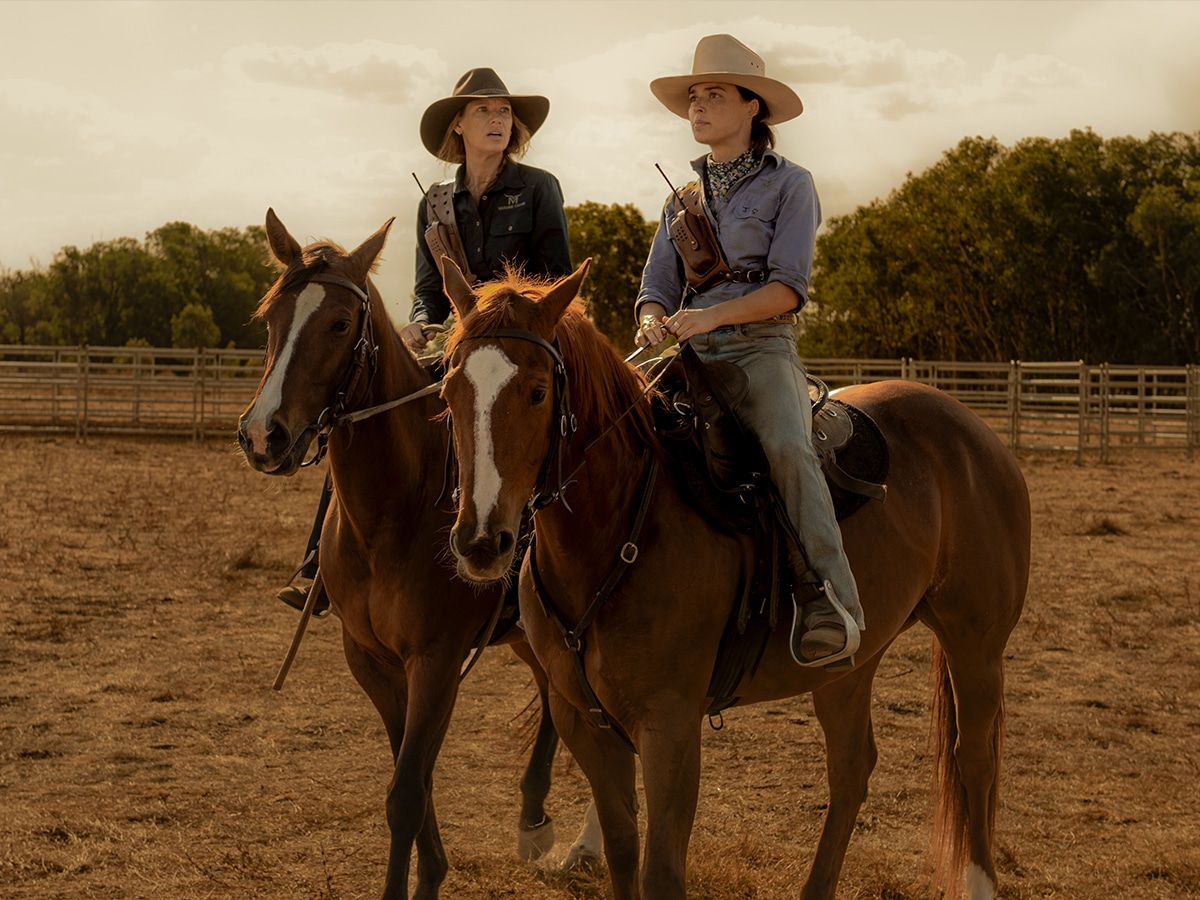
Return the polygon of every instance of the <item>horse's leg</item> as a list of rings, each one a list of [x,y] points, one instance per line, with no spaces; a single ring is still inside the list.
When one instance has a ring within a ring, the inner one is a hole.
[[[410,699],[405,727],[405,738],[398,754],[386,801],[387,817],[392,838],[384,900],[406,897],[409,856],[407,849],[415,839],[417,850],[417,882],[413,900],[435,900],[448,867],[438,827],[432,796],[433,770],[450,721],[457,693],[460,659],[426,656],[411,662],[408,668]]]
[[[343,629],[344,651],[350,671],[368,696],[379,713],[388,735],[394,769],[389,788],[389,797],[394,789],[397,763],[404,742],[408,709],[408,680],[406,671],[401,667],[386,666],[348,637],[348,631]],[[414,839],[411,835],[405,839],[399,838],[395,828],[391,828],[388,871],[383,898],[407,898],[408,870]],[[422,811],[419,827],[424,829],[427,817],[433,827],[432,837],[427,840],[427,850],[418,850],[419,855],[424,852],[432,853],[434,859],[445,859],[436,825],[436,817],[429,817]],[[389,807],[389,828],[393,824]]]
[[[829,800],[818,848],[801,895],[802,900],[821,900],[834,897],[848,844],[862,803],[866,796],[869,777],[876,763],[877,755],[870,710],[873,679],[882,653],[877,655],[843,677],[813,692],[814,709],[825,735]]]
[[[553,846],[555,839],[553,820],[545,813],[544,802],[550,788],[552,768],[558,738],[549,709],[547,678],[528,643],[521,639],[511,645],[513,652],[529,666],[538,689],[540,705],[540,722],[529,761],[520,783],[522,805],[518,827],[518,854],[524,860],[535,860],[546,854]]]
[[[585,813],[584,824],[561,865],[562,872],[572,872],[596,865],[601,861],[603,853],[603,836],[594,800],[589,803]]]
[[[699,721],[697,716],[681,714],[696,708],[681,697],[673,696],[665,702],[655,703],[643,729],[639,745],[646,802],[646,847],[641,882],[642,896],[659,900],[683,900],[686,896],[686,856],[697,805],[701,762]]]
[[[639,836],[638,832],[635,757],[627,745],[612,730],[600,729],[585,721],[576,709],[551,690],[550,704],[554,722],[561,738],[573,755],[587,778],[592,790],[593,802],[603,836],[603,844],[615,900],[639,900],[638,877]]]

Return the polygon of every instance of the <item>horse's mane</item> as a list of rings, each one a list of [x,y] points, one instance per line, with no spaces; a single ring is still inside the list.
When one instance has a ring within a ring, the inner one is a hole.
[[[649,403],[643,396],[646,383],[640,372],[629,366],[587,317],[585,301],[578,297],[561,316],[555,332],[567,372],[571,409],[577,420],[581,435],[596,433],[619,421],[617,432],[630,448],[658,447]],[[477,306],[452,333],[447,341],[445,358],[447,363],[462,340],[502,328],[528,328],[538,303],[554,282],[507,271],[501,280],[487,285],[477,291]]]
[[[309,280],[312,275],[324,272],[340,261],[345,262],[349,257],[345,250],[339,245],[331,241],[324,240],[306,246],[297,258],[290,263],[263,297],[254,312],[254,318],[263,318],[271,303],[297,286]]]

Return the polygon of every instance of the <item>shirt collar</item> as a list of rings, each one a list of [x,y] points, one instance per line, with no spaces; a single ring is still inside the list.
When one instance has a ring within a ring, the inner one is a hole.
[[[519,170],[520,166],[514,161],[510,160],[505,163],[496,179],[488,189],[490,193],[502,188],[517,188],[524,187],[525,183]],[[455,194],[468,190],[465,181],[466,164],[460,164],[457,170],[455,178]]]

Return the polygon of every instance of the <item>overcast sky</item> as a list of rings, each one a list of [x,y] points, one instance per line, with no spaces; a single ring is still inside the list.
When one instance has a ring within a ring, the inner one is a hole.
[[[1008,146],[1027,136],[1061,137],[1088,127],[1105,138],[1200,128],[1200,2],[1111,2],[944,0],[937,2],[546,0],[538,2],[281,2],[17,2],[0,0],[0,267],[19,270],[50,263],[59,247],[145,234],[167,222],[182,220],[206,229],[261,223],[270,205],[301,242],[324,236],[352,248],[391,215],[397,218],[377,281],[393,310],[405,318],[411,298],[417,175],[425,185],[451,173],[424,150],[416,134],[421,113],[472,66],[496,68],[512,92],[549,96],[552,111],[524,161],[557,174],[567,202],[635,203],[649,218],[656,217],[666,190],[654,163],[685,182],[688,160],[701,153],[686,124],[661,107],[646,87],[653,77],[689,73],[697,39],[728,31],[765,57],[768,75],[790,82],[804,100],[805,114],[779,128],[779,151],[813,171],[827,220],[886,195],[966,136],[995,136]]]

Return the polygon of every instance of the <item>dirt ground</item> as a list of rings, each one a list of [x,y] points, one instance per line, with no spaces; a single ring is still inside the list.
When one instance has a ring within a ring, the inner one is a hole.
[[[0,440],[0,898],[72,898],[371,898],[382,887],[387,839],[382,800],[390,769],[386,738],[376,715],[345,668],[336,619],[314,623],[283,692],[269,690],[297,617],[272,597],[302,549],[317,498],[321,471],[277,481],[247,470],[232,443],[8,436]],[[1025,614],[1009,645],[1007,742],[997,843],[1001,898],[1200,898],[1200,823],[1195,810],[1200,762],[1200,464],[1172,451],[1077,466],[1064,455],[1023,459],[1034,506],[1034,570]],[[705,775],[689,861],[690,896],[719,900],[796,897],[812,856],[826,799],[822,737],[807,698],[727,712],[723,731],[704,729]],[[464,686],[434,785],[451,870],[442,893],[446,898],[610,898],[604,875],[563,876],[555,868],[582,821],[587,785],[568,759],[560,755],[549,805],[560,843],[542,864],[523,863],[515,855],[518,777],[524,758],[525,706],[534,692],[526,669],[504,650],[488,652]],[[928,633],[917,627],[901,637],[879,669],[874,706],[880,760],[847,857],[839,897],[911,900],[928,896]]]

